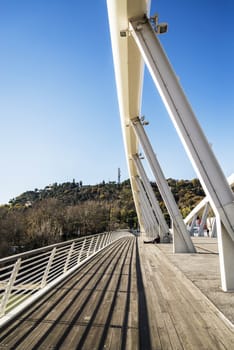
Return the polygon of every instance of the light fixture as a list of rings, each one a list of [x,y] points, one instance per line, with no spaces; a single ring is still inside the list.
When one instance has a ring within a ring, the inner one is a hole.
[[[154,30],[157,34],[163,34],[167,32],[168,30],[168,24],[164,22],[162,23],[158,23],[158,18],[159,18],[158,14],[153,15],[155,16],[150,17],[150,21]]]
[[[141,152],[140,154],[139,152],[138,157],[139,159],[143,160],[144,158],[144,157]]]
[[[120,33],[120,37],[126,37],[127,35],[127,31],[125,30],[121,30]]]
[[[142,125],[147,126],[145,125],[149,125],[149,123],[146,119],[145,121],[145,116],[141,116],[140,120],[141,120]]]

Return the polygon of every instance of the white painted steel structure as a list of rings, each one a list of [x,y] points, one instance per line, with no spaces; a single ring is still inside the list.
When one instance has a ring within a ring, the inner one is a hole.
[[[166,180],[163,173],[149,140],[146,134],[142,124],[139,118],[136,118],[132,120],[131,124],[140,142],[153,173],[155,177],[158,188],[166,206],[172,220],[172,225],[174,237],[173,242],[174,248],[174,252],[180,253],[187,252],[195,253],[195,249],[190,236],[183,221],[181,214]]]
[[[202,212],[204,219],[208,217],[207,206],[210,208],[209,203],[209,199],[210,198],[206,197],[201,200],[201,201],[187,216],[184,220],[185,224],[189,226],[189,229],[191,233],[196,224],[196,220],[199,214],[200,216]],[[216,236],[217,236],[216,230],[215,217],[212,216],[212,222],[210,226],[212,225],[211,232],[211,237]],[[231,188],[234,186],[234,173],[227,178],[228,183]],[[202,229],[204,229],[204,223],[203,221],[200,225],[200,234],[202,233]],[[214,215],[213,211],[212,210],[212,215]]]
[[[4,325],[24,309],[77,269],[81,265],[110,244],[124,236],[131,234],[127,231],[110,232],[88,236],[74,240],[56,244],[9,257],[0,259],[0,327]]]
[[[157,36],[158,28],[155,22],[152,26],[152,22],[148,17],[150,1],[144,0],[107,0],[115,73],[121,120],[127,158],[133,193],[140,224],[144,229],[144,222],[137,190],[135,178],[138,174],[135,164],[131,160],[138,151],[138,142],[144,143],[145,137],[139,139],[139,135],[134,133],[133,121],[140,117],[141,94],[143,75],[143,59],[150,72],[161,97],[202,185],[216,218],[220,263],[222,290],[234,290],[234,274],[233,269],[234,247],[234,196],[222,171],[198,122],[162,47]],[[179,241],[179,247],[186,236],[181,232],[174,231],[174,241]],[[167,200],[172,204],[171,200],[167,195]],[[159,168],[154,161],[154,167]]]
[[[139,142],[147,141],[144,137],[139,141],[139,135],[135,134],[136,130],[133,130],[131,121],[140,115],[141,95],[142,91],[143,71],[143,60],[134,39],[129,32],[129,18],[134,18],[148,12],[149,2],[140,0],[132,1],[123,0],[119,1],[111,0],[107,0],[113,55],[118,96],[122,129],[132,189],[135,204],[141,229],[150,237],[152,232],[149,232],[145,213],[142,205],[140,205],[141,200],[139,196],[140,195],[136,181],[136,176],[139,174],[132,158],[138,153]],[[184,227],[183,221],[179,218],[180,214],[175,207],[174,200],[171,195],[168,201],[173,209],[170,214],[177,212],[171,219],[174,227],[174,250],[177,252],[194,252],[195,249],[191,240]],[[164,183],[164,177],[157,176],[161,183]],[[154,163],[154,169],[158,168],[158,163]],[[157,173],[162,173],[159,168]]]
[[[138,154],[137,154],[133,156],[133,160],[136,168],[138,172],[144,187],[145,191],[146,192],[150,203],[155,216],[157,220],[158,229],[160,238],[161,238],[163,242],[164,238],[164,237],[168,237],[169,229],[169,228],[166,222],[163,214],[161,210],[158,202],[155,196],[151,185],[148,179],[145,171]]]

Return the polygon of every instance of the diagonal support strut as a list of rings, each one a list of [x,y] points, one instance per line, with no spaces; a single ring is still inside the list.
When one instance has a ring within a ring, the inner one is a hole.
[[[130,20],[130,29],[137,45],[151,74],[157,88],[172,121],[201,183],[219,223],[217,230],[219,250],[222,290],[234,290],[234,275],[232,267],[232,263],[234,255],[234,196],[231,190],[219,164],[198,122],[165,53],[162,48],[149,20],[146,16],[141,16],[143,17]]]

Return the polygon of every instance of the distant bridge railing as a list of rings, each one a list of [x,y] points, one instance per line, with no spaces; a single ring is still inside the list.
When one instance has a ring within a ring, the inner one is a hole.
[[[0,259],[0,327],[7,322],[13,317],[70,274],[86,261],[116,240],[122,237],[131,234],[127,231],[117,231],[87,236],[77,239],[52,245],[13,256]]]

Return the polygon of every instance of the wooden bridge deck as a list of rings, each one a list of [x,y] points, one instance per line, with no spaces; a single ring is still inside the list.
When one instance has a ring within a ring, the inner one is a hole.
[[[197,287],[190,281],[167,259],[165,254],[156,245],[144,245],[141,240],[129,237],[115,243],[100,253],[87,264],[81,268],[66,281],[62,283],[35,304],[4,329],[0,331],[0,349],[24,350],[33,349],[85,349],[89,350],[100,349],[131,349],[135,350],[166,349],[228,349],[234,349],[234,333],[222,319],[201,292],[198,293]]]

